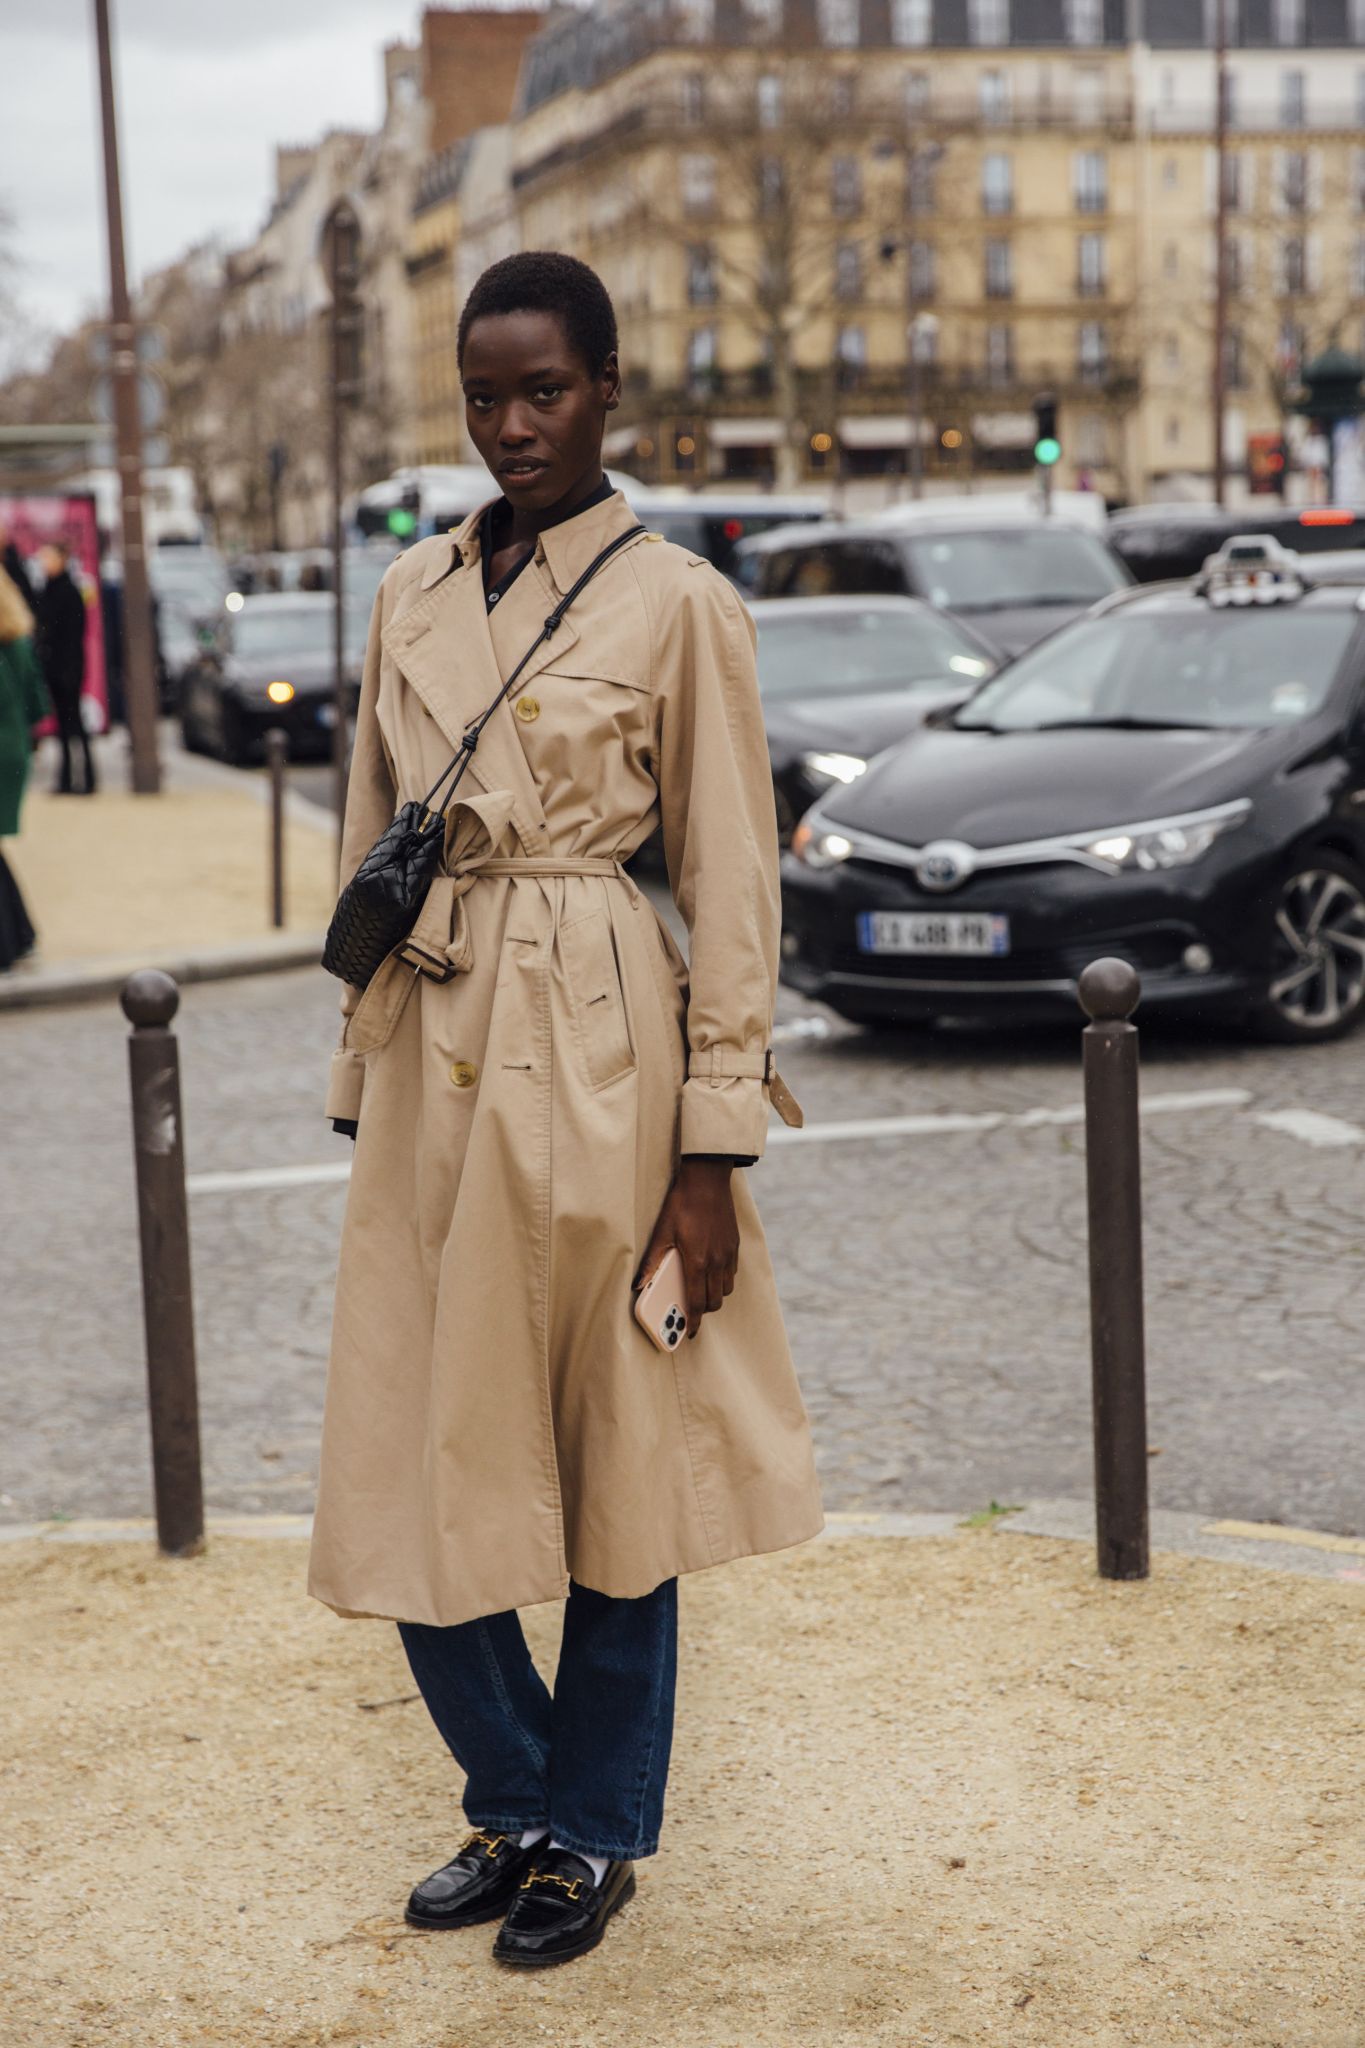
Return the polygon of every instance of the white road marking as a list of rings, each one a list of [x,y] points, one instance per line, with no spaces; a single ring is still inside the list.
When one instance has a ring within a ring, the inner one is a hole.
[[[1011,1127],[1023,1129],[1080,1123],[1085,1115],[1082,1103],[1055,1108],[1037,1108],[1022,1112],[924,1113],[814,1124],[797,1130],[779,1125],[769,1132],[768,1144],[826,1142],[894,1137],[950,1135]],[[350,1177],[350,1159],[325,1164],[204,1173],[187,1176],[188,1192],[195,1195],[247,1192],[344,1183]],[[1143,1116],[1244,1107],[1252,1099],[1248,1090],[1224,1089],[1150,1095],[1141,1100]]]
[[[1312,1110],[1285,1109],[1256,1113],[1252,1120],[1263,1127],[1285,1134],[1314,1147],[1327,1148],[1359,1146],[1365,1143],[1365,1129],[1341,1119]]]

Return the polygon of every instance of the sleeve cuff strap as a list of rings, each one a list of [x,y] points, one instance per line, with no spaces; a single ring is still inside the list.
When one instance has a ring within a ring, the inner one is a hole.
[[[757,1077],[713,1080],[693,1077],[684,1084],[681,1097],[680,1152],[684,1155],[698,1153],[724,1154],[758,1159],[764,1152],[769,1110],[761,1082]]]
[[[324,1115],[330,1119],[356,1120],[359,1116],[366,1069],[364,1055],[348,1049],[338,1049],[332,1056],[328,1086],[324,1106]]]

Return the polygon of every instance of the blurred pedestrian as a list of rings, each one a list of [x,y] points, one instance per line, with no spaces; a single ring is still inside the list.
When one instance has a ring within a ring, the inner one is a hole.
[[[34,594],[26,563],[7,523],[0,518],[0,565],[9,576],[30,612],[33,608]]]
[[[95,793],[96,773],[90,738],[81,712],[85,669],[86,611],[82,594],[69,571],[69,550],[63,541],[47,541],[40,548],[38,558],[46,579],[35,600],[38,654],[57,721],[61,756],[59,775],[53,793]],[[81,747],[84,764],[84,785],[80,792],[74,789],[72,745]]]
[[[595,272],[559,252],[527,252],[499,261],[475,283],[457,331],[467,430],[501,491],[460,526],[407,549],[383,577],[364,672],[345,815],[344,880],[470,729],[481,732],[417,926],[361,990],[348,987],[328,1111],[357,1141],[340,1257],[309,1588],[342,1614],[393,1617],[433,1723],[465,1774],[466,1841],[408,1900],[413,1924],[449,1930],[501,1919],[493,1956],[517,1968],[560,1964],[593,1948],[659,1842],[674,1716],[678,1574],[803,1541],[822,1525],[810,1440],[757,1210],[743,1170],[763,1151],[770,1107],[799,1123],[770,1052],[780,915],[777,835],[751,620],[730,584],[706,562],[644,529],[601,468],[603,430],[621,392],[614,308]],[[622,865],[659,825],[691,967]],[[516,1608],[567,1596],[553,1696],[532,1661]],[[693,1880],[712,1886],[703,1824]]]
[[[14,579],[0,566],[0,840],[18,835],[21,803],[32,753],[32,730],[48,713],[48,703],[33,642],[34,618]],[[6,971],[34,949],[36,935],[14,875],[0,851],[0,971]]]

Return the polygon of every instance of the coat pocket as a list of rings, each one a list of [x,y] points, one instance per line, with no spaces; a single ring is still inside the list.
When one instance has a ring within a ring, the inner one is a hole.
[[[609,915],[598,909],[560,925],[558,940],[590,1085],[598,1090],[636,1067]]]

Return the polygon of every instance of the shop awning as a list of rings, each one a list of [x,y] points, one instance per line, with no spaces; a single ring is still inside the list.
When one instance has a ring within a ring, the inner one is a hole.
[[[706,424],[706,433],[711,445],[718,447],[774,447],[779,445],[783,437],[782,425],[778,420],[770,418],[712,418]]]
[[[845,447],[853,449],[905,448],[911,444],[910,420],[907,413],[886,415],[852,415],[837,421],[838,437]],[[920,418],[918,439],[924,444],[931,442],[936,434],[932,422]]]
[[[1035,439],[1036,425],[1033,413],[1017,412],[975,414],[970,422],[973,439],[981,447],[1004,449],[1032,448]]]

